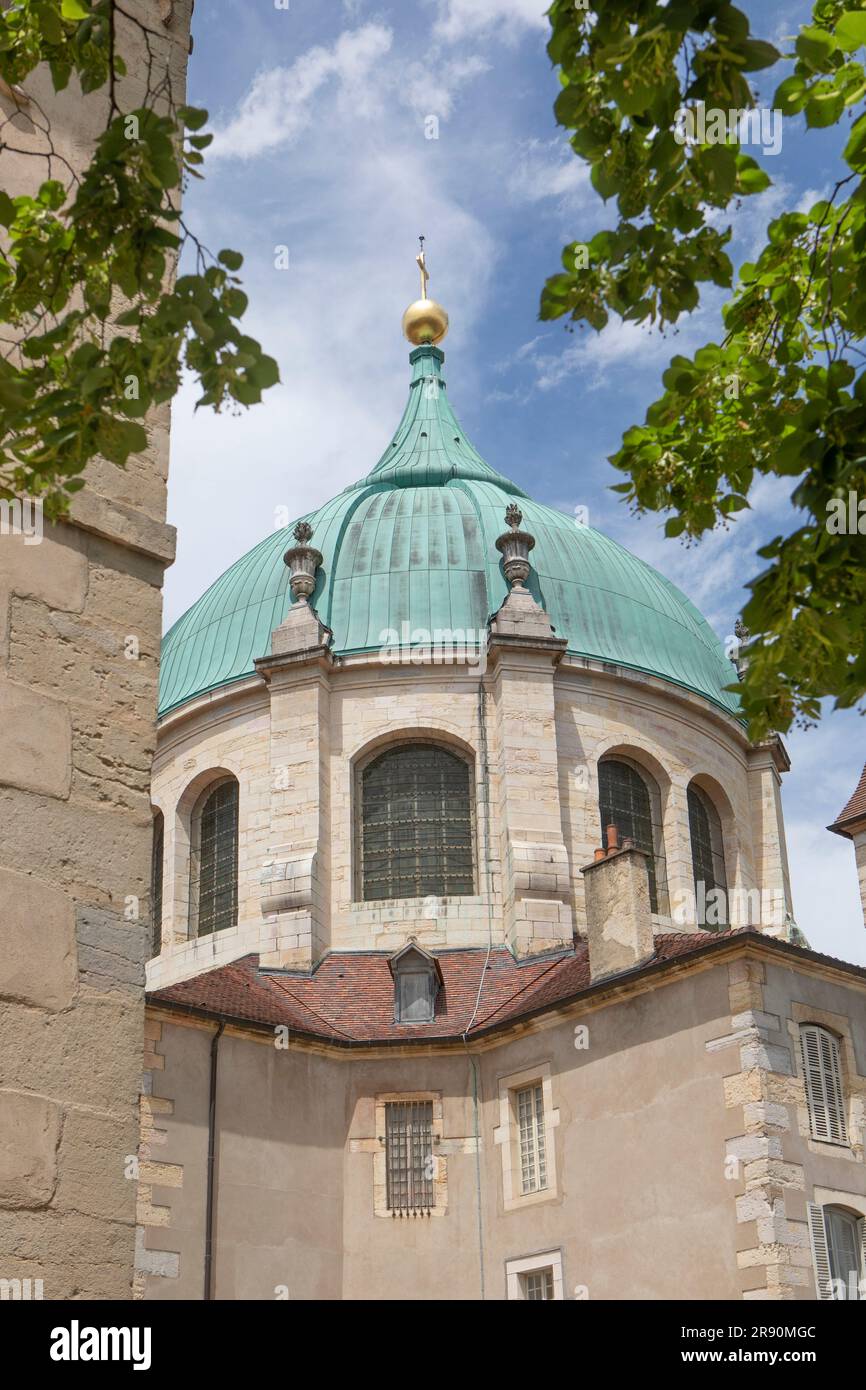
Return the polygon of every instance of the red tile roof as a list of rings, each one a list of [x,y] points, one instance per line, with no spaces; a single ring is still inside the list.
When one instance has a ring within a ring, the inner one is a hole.
[[[853,794],[837,818],[828,828],[838,834],[851,838],[851,833],[844,827],[859,820],[866,820],[866,766],[865,764],[858,784]]]
[[[587,944],[580,940],[572,951],[519,965],[504,946],[488,952],[479,949],[447,950],[437,954],[444,982],[437,999],[435,1020],[426,1024],[399,1024],[394,1022],[394,985],[385,952],[336,952],[327,956],[310,976],[260,970],[258,956],[252,955],[149,994],[150,1002],[269,1027],[286,1025],[291,1031],[345,1045],[378,1042],[399,1043],[473,1036],[556,1005],[591,988]],[[655,955],[641,970],[709,947],[740,932],[668,934],[657,937]]]

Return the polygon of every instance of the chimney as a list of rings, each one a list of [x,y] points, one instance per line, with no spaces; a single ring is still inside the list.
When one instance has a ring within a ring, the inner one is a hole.
[[[646,852],[638,848],[630,838],[621,842],[618,827],[611,825],[606,828],[606,848],[596,849],[594,861],[583,868],[585,887],[590,974],[593,981],[629,970],[651,959],[655,950],[652,925]]]

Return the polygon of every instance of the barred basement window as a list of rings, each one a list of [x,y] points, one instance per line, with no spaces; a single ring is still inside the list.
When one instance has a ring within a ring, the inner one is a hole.
[[[421,1214],[429,1212],[435,1204],[433,1138],[433,1101],[386,1102],[385,1109],[385,1125],[387,1208],[393,1213]]]
[[[360,832],[361,895],[364,901],[387,899],[466,895],[474,892],[472,812],[470,768],[465,759],[438,746],[417,743],[383,752],[365,767],[360,778],[361,805]]]
[[[701,788],[693,784],[688,787],[687,797],[695,890],[698,904],[706,903],[706,914],[703,926],[722,927],[728,924],[727,899],[727,885],[721,821],[713,802]],[[708,903],[709,894],[720,889]]]
[[[516,1094],[520,1167],[521,1171],[521,1190],[524,1195],[544,1189],[547,1185],[546,1141],[542,1083],[537,1083],[519,1090]]]
[[[800,1027],[801,1053],[812,1139],[843,1145],[848,1143],[840,1055],[838,1039],[824,1028],[811,1024]]]
[[[599,803],[603,843],[608,825],[616,825],[622,839],[632,838],[637,846],[646,852],[651,912],[666,913],[668,909],[666,873],[661,822],[661,808],[657,789],[644,773],[631,764],[620,759],[605,759],[599,763]]]
[[[226,778],[207,790],[193,815],[190,880],[190,918],[193,934],[199,936],[236,926],[238,901],[238,822],[239,788],[235,778]]]
[[[153,821],[152,858],[151,867],[151,908],[152,930],[152,953],[154,957],[160,954],[163,900],[164,821],[161,811],[155,811]]]

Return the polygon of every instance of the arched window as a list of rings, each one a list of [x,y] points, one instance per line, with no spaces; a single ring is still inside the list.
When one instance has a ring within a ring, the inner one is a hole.
[[[199,800],[193,813],[191,829],[190,891],[190,923],[192,935],[200,936],[236,925],[238,896],[238,818],[239,790],[237,781],[230,776],[207,788]]]
[[[360,772],[360,795],[359,856],[362,900],[371,900],[464,895],[474,892],[472,809],[470,768],[465,759],[437,745],[418,743],[387,750],[376,757]]]
[[[164,816],[158,809],[154,814],[153,825],[151,876],[152,956],[160,955],[161,945],[163,890],[164,830]]]
[[[608,826],[616,825],[622,839],[631,838],[639,848],[646,852],[651,912],[666,913],[668,909],[666,875],[659,794],[655,783],[635,765],[621,758],[603,759],[599,765],[599,802],[603,841]]]
[[[728,923],[727,896],[727,885],[721,820],[714,804],[702,788],[693,783],[688,787],[687,797],[693,869],[699,924],[709,927],[723,927]]]
[[[838,1039],[826,1029],[814,1024],[805,1024],[800,1027],[801,1055],[812,1139],[839,1144],[847,1144],[847,1133],[841,1063]]]
[[[866,1301],[866,1219],[844,1208],[835,1206],[822,1206],[810,1203],[808,1207],[809,1224],[818,1299],[840,1301]]]

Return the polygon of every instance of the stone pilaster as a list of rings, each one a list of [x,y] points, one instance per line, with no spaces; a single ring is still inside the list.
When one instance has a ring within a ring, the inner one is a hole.
[[[734,1050],[740,1065],[724,1080],[725,1100],[736,1128],[725,1143],[724,1173],[733,1188],[738,1230],[737,1255],[743,1298],[747,1301],[804,1299],[814,1297],[806,1206],[804,1166],[789,1159],[789,1138],[801,1088],[780,1018],[764,1010],[765,966],[758,960],[740,959],[729,966],[729,996],[731,1011],[731,1033],[706,1043],[707,1051]]]
[[[499,811],[502,836],[504,923],[506,941],[519,959],[572,944],[573,912],[570,869],[564,837],[559,784],[553,674],[567,643],[555,636],[545,613],[526,589],[516,586],[491,623],[489,653],[499,767]]]
[[[760,921],[751,923],[775,934],[783,934],[786,915],[793,915],[793,909],[781,797],[781,775],[790,768],[790,761],[781,739],[774,737],[748,750],[748,770],[752,833],[756,875],[761,897]]]
[[[171,1224],[171,1207],[154,1203],[154,1187],[182,1188],[183,1184],[183,1165],[161,1161],[160,1155],[167,1139],[165,1122],[174,1112],[174,1101],[154,1095],[154,1074],[161,1075],[165,1066],[165,1055],[157,1049],[162,1040],[162,1023],[148,1016],[144,1024],[144,1066],[140,1099],[140,1136],[138,1158],[138,1186],[136,1216],[134,1299],[146,1297],[148,1277],[178,1279],[180,1254],[171,1251],[148,1248],[148,1232],[166,1232]]]
[[[866,823],[863,826],[853,831],[852,836],[854,846],[861,904],[864,920],[866,926]]]
[[[274,655],[256,662],[270,689],[271,834],[261,878],[261,914],[276,927],[274,949],[261,955],[261,965],[279,968],[310,970],[330,943],[331,854],[330,849],[330,657],[327,646],[328,634],[305,602],[294,605],[286,622],[273,634]]]

